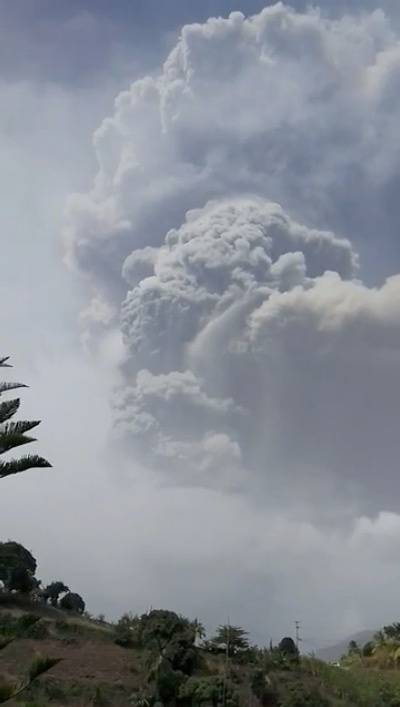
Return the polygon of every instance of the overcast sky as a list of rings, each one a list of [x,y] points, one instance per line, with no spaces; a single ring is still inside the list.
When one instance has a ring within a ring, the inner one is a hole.
[[[2,481],[0,528],[2,537],[16,539],[34,551],[43,580],[62,579],[86,598],[89,610],[112,617],[158,605],[202,618],[210,629],[227,620],[245,626],[260,644],[293,631],[295,620],[302,620],[305,650],[398,618],[400,518],[399,444],[400,312],[400,154],[397,135],[400,116],[400,23],[395,0],[321,0],[319,11],[299,0],[288,6],[249,0],[114,0],[12,0],[0,0],[0,222],[2,237],[1,311],[2,354],[13,356],[14,376],[30,384],[21,408],[26,416],[42,417],[37,448],[54,463],[53,470],[34,471]]]

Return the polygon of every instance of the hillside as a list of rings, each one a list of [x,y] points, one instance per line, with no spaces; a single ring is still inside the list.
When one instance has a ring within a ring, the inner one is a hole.
[[[140,618],[126,618],[117,626],[97,621],[49,607],[31,605],[22,607],[20,602],[0,607],[0,638],[11,640],[0,652],[0,702],[5,683],[21,684],[37,654],[60,660],[57,664],[38,678],[15,700],[6,703],[27,707],[64,706],[78,707],[97,705],[149,707],[159,703],[172,707],[248,707],[393,707],[400,705],[400,676],[397,671],[372,669],[361,659],[342,669],[305,656],[300,659],[278,650],[259,650],[250,648],[227,657],[225,650],[216,652],[208,641],[199,650],[183,630],[186,620],[170,612],[153,612]],[[161,653],[149,642],[149,636],[165,637],[169,634]],[[135,645],[135,627],[141,626],[142,646]],[[169,635],[172,620],[180,622],[181,628]]]
[[[24,693],[24,701],[28,704],[33,700],[35,704],[92,704],[94,699],[104,693],[113,705],[127,704],[126,700],[138,687],[142,670],[141,657],[134,651],[125,649],[115,644],[115,631],[111,626],[99,624],[76,615],[70,616],[59,610],[48,607],[30,607],[29,612],[19,606],[0,608],[0,626],[4,636],[9,636],[10,618],[14,623],[13,630],[17,637],[0,652],[0,679],[15,682],[21,681],[36,655],[50,656],[61,661],[44,675]],[[20,632],[16,623],[35,614],[39,619],[32,627]]]
[[[376,632],[375,630],[364,630],[350,636],[345,640],[333,644],[317,650],[315,653],[317,658],[327,662],[339,661],[342,656],[347,652],[350,641],[356,641],[359,645],[363,645],[372,639]]]

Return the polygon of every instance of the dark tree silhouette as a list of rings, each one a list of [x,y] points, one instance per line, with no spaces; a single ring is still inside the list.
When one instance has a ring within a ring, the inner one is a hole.
[[[30,594],[33,590],[37,588],[39,583],[33,575],[28,569],[21,567],[17,567],[12,570],[9,578],[6,584],[6,588],[10,591],[14,590],[22,594]]]
[[[82,614],[85,610],[85,603],[81,596],[76,593],[69,592],[59,601],[59,607],[67,611],[71,611]]]
[[[286,655],[291,656],[298,656],[298,649],[294,641],[291,637],[284,637],[279,644],[279,648],[280,652]]]
[[[59,599],[60,595],[69,591],[69,587],[60,581],[55,581],[46,586],[42,593],[42,596],[45,601],[49,600],[52,606],[56,607]]]
[[[7,542],[0,542],[0,579],[7,589],[13,572],[16,570],[23,570],[33,576],[36,571],[37,564],[36,560],[29,551],[19,543],[12,541]]]
[[[38,420],[30,421],[10,421],[12,417],[16,414],[20,406],[20,398],[15,399],[7,400],[0,402],[0,455],[4,454],[12,449],[25,444],[36,441],[36,439],[25,434],[40,424]],[[8,461],[0,461],[0,478],[19,473],[32,468],[47,467],[51,467],[50,463],[42,457],[37,455],[25,455],[17,459],[12,459]],[[0,382],[0,396],[9,391],[27,387],[25,384],[14,382]],[[11,367],[8,363],[8,357],[0,358],[0,367]]]

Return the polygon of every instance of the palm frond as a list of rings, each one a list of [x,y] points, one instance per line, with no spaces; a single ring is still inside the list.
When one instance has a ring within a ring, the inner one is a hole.
[[[7,357],[0,358],[0,367],[12,367],[10,363],[9,365],[7,362],[8,361],[10,357],[9,356],[5,356]]]

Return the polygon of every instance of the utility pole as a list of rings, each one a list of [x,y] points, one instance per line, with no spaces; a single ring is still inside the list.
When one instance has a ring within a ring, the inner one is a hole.
[[[295,622],[296,640],[296,646],[299,651],[299,645],[302,640],[300,636],[301,622],[297,620]]]
[[[227,631],[226,651],[225,658],[224,674],[223,681],[223,702],[222,700],[223,707],[225,707],[226,703],[227,695],[227,681],[229,664],[230,650],[230,621],[228,616]]]

